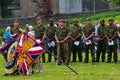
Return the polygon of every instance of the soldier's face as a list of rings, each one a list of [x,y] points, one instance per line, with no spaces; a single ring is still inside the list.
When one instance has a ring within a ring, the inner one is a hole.
[[[104,23],[104,21],[100,21],[100,24],[103,25]]]
[[[19,22],[14,22],[14,26],[17,26],[15,27],[19,26]]]
[[[59,26],[64,26],[64,23],[63,22],[59,22]]]
[[[78,26],[78,22],[75,21],[73,24],[76,26],[77,24]]]
[[[86,23],[87,24],[89,25],[91,23],[90,20],[87,20]]]
[[[96,24],[99,24],[99,22],[100,21],[96,20]]]
[[[112,25],[113,23],[113,21],[111,19],[109,22],[109,25]]]
[[[37,20],[37,24],[42,24],[42,20]]]

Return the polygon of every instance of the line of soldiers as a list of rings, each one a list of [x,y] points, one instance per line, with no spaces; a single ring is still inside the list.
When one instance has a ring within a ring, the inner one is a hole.
[[[51,62],[52,58],[52,54],[48,52],[47,51],[47,50],[53,53],[57,57],[54,57],[54,59],[57,64],[57,65],[61,65],[61,59],[64,63],[65,62],[68,66],[70,62],[72,57],[72,62],[76,62],[78,56],[79,63],[80,62],[88,63],[89,61],[89,53],[91,53],[92,62],[99,62],[100,60],[100,55],[101,57],[102,62],[105,62],[106,57],[105,56],[107,52],[107,63],[110,63],[112,60],[112,54],[114,63],[116,63],[118,62],[117,43],[117,42],[116,38],[119,37],[120,39],[120,26],[116,24],[116,23],[112,18],[108,19],[108,25],[105,25],[105,23],[104,19],[100,20],[100,25],[98,20],[97,20],[95,25],[94,25],[91,23],[91,19],[88,18],[87,17],[85,26],[81,26],[79,25],[78,20],[74,19],[73,21],[73,25],[70,27],[68,24],[67,20],[61,19],[58,22],[57,26],[54,25],[53,19],[50,19],[48,24],[46,28],[43,24],[43,23],[42,19],[39,16],[36,20],[37,25],[34,27],[35,35],[35,39],[39,42],[45,46],[46,52],[41,55],[43,56],[39,58],[41,59],[42,57],[42,62],[46,63],[45,62],[45,53],[48,53],[48,62]],[[26,33],[29,32],[28,25],[26,25],[26,31],[25,31],[20,27],[19,22],[18,20],[15,20],[12,28],[11,29],[10,34],[16,34],[18,35],[22,33]],[[19,75],[18,70],[16,66],[10,71],[6,71],[6,76],[11,75]],[[83,61],[83,58],[82,51],[82,47],[86,48],[85,49],[85,57]],[[82,45],[82,41],[81,38],[85,39],[84,40],[84,46]],[[37,62],[39,62],[40,61],[38,57]],[[71,55],[72,52],[72,56]]]
[[[105,23],[104,19],[100,20],[100,25],[97,19],[95,26],[91,23],[91,19],[88,18],[87,17],[85,26],[80,26],[78,22],[78,20],[74,19],[73,21],[73,25],[70,27],[68,24],[67,20],[61,19],[58,22],[57,26],[54,25],[53,19],[50,19],[48,24],[46,28],[43,24],[43,22],[42,20],[39,16],[36,20],[37,25],[34,28],[35,33],[35,37],[36,41],[37,41],[45,46],[46,52],[42,54],[42,62],[46,63],[45,62],[45,53],[48,53],[48,62],[51,62],[52,58],[52,54],[46,51],[49,51],[53,53],[57,57],[54,57],[55,61],[58,64],[56,65],[61,65],[61,60],[67,64],[68,66],[72,58],[72,62],[76,62],[77,58],[77,53],[79,62],[83,62],[82,48],[84,47],[85,49],[85,54],[84,63],[88,63],[89,61],[89,53],[91,52],[92,63],[101,61],[100,60],[100,55],[103,63],[104,62],[106,57],[105,56],[107,52],[107,61],[109,64],[112,60],[112,52],[113,54],[113,59],[114,63],[117,63],[118,61],[117,46],[117,42],[116,38],[119,37],[120,39],[120,32],[119,34],[120,28],[120,26],[116,24],[114,20],[111,17],[108,21],[108,25],[105,25]],[[27,23],[26,27],[26,31],[25,31],[20,27],[19,22],[18,20],[15,20],[12,28],[10,33],[13,34],[18,34],[25,33],[29,32],[28,25]],[[18,73],[14,73],[14,70],[10,72],[5,72],[8,73],[11,75],[20,74]],[[85,39],[84,40],[84,45],[82,45],[82,41],[81,38]],[[39,58],[37,62],[41,61],[39,60]],[[16,68],[14,69],[16,69],[15,71],[18,69]],[[7,74],[6,74],[4,75],[9,75]],[[72,56],[71,55],[72,52]],[[41,60],[41,57],[40,58]]]
[[[119,29],[114,25],[114,21],[111,17],[108,21],[109,24],[107,25],[105,25],[105,23],[104,19],[100,20],[100,24],[99,25],[97,20],[96,24],[97,23],[95,26],[91,23],[91,19],[87,18],[86,21],[86,23],[84,27],[79,25],[78,20],[73,20],[73,26],[70,27],[68,24],[68,22],[66,20],[62,19],[59,20],[57,26],[55,26],[53,21],[54,20],[50,19],[48,24],[47,27],[44,27],[42,23],[42,19],[41,18],[37,18],[37,25],[35,28],[36,38],[38,38],[40,39],[42,44],[51,52],[53,52],[55,56],[57,56],[58,59],[55,58],[55,61],[57,61],[57,65],[61,65],[61,61],[59,59],[63,60],[66,64],[69,64],[71,55],[71,51],[73,55],[72,58],[72,62],[76,62],[77,54],[78,54],[79,63],[83,61],[82,52],[82,43],[81,38],[84,38],[85,57],[84,62],[87,63],[89,62],[89,51],[91,51],[92,62],[99,62],[100,60],[100,55],[103,63],[104,61],[105,63],[105,54],[107,49],[107,61],[108,63],[111,62],[112,56],[112,51],[113,53],[113,57],[115,64],[118,60],[117,51],[117,42],[116,38],[118,35]],[[48,62],[51,62],[52,57],[51,54],[48,54]],[[43,54],[42,57],[42,61],[45,62],[45,54]],[[96,54],[95,52],[96,49]]]

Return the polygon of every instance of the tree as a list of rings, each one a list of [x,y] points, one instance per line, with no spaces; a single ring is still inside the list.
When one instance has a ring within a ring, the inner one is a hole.
[[[12,14],[12,10],[8,9],[8,8],[14,0],[0,0],[1,12],[1,17],[3,18],[7,18],[11,16]]]
[[[42,1],[36,0],[30,0],[34,3],[35,3],[37,8],[39,9],[38,16],[42,16],[47,17],[52,16],[52,7],[51,0],[40,0]]]
[[[119,6],[120,4],[120,0],[111,0],[110,2],[110,6],[114,7],[115,6]]]

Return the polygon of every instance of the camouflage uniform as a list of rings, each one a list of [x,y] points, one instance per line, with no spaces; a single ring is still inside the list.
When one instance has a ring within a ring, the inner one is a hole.
[[[17,27],[12,27],[11,30],[11,34],[20,34],[22,32],[18,29],[22,28],[19,26]]]
[[[19,75],[18,67],[16,65],[18,64],[15,63],[11,63],[14,65],[11,65],[15,67],[10,67],[8,70],[6,67],[6,73],[3,75],[7,76],[12,75],[10,76],[14,75],[12,76]],[[25,30],[22,30],[20,26],[16,26],[15,28],[15,26],[11,28],[11,34],[13,34],[20,35],[18,34],[23,33],[21,32]],[[16,37],[15,35],[14,37]],[[14,20],[14,22],[15,22],[15,21]],[[18,22],[18,21],[17,20],[17,22]],[[13,59],[14,59],[14,58],[13,57]]]
[[[57,55],[58,59],[57,60],[57,64],[60,65],[61,63],[61,61],[59,59],[63,60],[66,64],[69,64],[69,59],[68,46],[68,41],[65,41],[65,42],[57,44]],[[65,40],[64,39],[67,35],[68,37],[69,32],[69,29],[66,27],[61,27],[63,28],[59,27],[56,29],[56,34],[55,34],[58,38],[59,41]]]
[[[69,58],[69,62],[71,60],[71,56],[72,48],[72,41],[69,37],[68,42],[68,48]],[[68,27],[68,28],[70,32],[70,27]]]
[[[57,56],[56,47],[54,35],[55,35],[56,28],[54,26],[48,27],[46,29],[46,33],[48,44],[51,43],[54,45],[48,45],[48,49],[51,53],[52,52],[54,51],[54,55]],[[48,57],[48,62],[51,62],[51,58],[52,56],[49,52]],[[56,58],[54,58],[55,60],[56,62]]]
[[[71,61],[76,62],[76,55],[78,51],[78,56],[79,62],[82,62],[82,53],[81,49],[82,51],[81,46],[81,41],[82,32],[82,28],[78,25],[79,26],[75,26],[71,27],[70,32],[72,38],[74,38],[78,36],[79,35],[81,35],[80,37],[73,41],[72,42],[72,48],[73,56],[73,60]],[[75,44],[75,42],[78,42],[78,44]]]
[[[45,27],[42,25],[37,25],[35,28],[35,38],[38,39],[42,40],[45,30]],[[43,53],[42,56],[42,61],[45,62],[45,53]],[[42,43],[43,45],[45,44],[43,43]]]
[[[101,51],[102,53],[101,58],[103,63],[105,60],[106,47],[106,43],[105,32],[104,31],[106,27],[106,25],[102,26],[100,24],[100,27],[98,29],[98,38],[97,45],[97,49],[96,54],[97,52],[96,57],[96,62],[99,62]]]
[[[95,58],[94,49],[94,45],[93,38],[90,38],[92,39],[88,39],[90,40],[90,44],[86,44],[86,40],[85,43],[85,58],[84,62],[87,63],[88,63],[89,57],[89,50],[90,48],[92,58],[92,62],[95,62]],[[88,37],[92,34],[93,34],[95,30],[94,31],[94,27],[91,23],[90,25],[85,25],[85,28],[84,26],[83,31],[86,37]]]
[[[114,62],[117,62],[118,59],[116,58],[118,58],[117,53],[117,44],[116,37],[113,39],[111,40],[115,43],[112,45],[108,44],[107,47],[108,45],[108,51],[107,62],[111,62],[112,55],[112,51],[114,55],[113,56]],[[113,25],[109,25],[107,26],[106,27],[105,34],[107,35],[110,40],[117,32],[117,27]]]

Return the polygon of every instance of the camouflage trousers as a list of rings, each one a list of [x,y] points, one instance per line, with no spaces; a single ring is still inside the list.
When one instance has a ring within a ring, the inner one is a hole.
[[[57,45],[57,65],[60,65],[61,63],[61,61],[59,60],[61,60],[67,64],[69,64],[69,59],[68,46],[68,42],[66,40],[66,42],[58,44]]]
[[[97,46],[96,57],[96,62],[99,62],[100,58],[100,54],[101,56],[102,62],[106,61],[105,60],[106,47],[106,43],[102,42],[100,44],[99,42]]]
[[[78,52],[78,56],[79,62],[82,62],[82,52],[81,43],[77,46],[76,44],[75,46],[73,42],[72,48],[73,58],[72,57],[73,60],[71,61],[76,62],[77,54]]]
[[[88,63],[89,59],[89,49],[91,52],[92,62],[95,62],[95,58],[94,47],[94,43],[87,45],[85,43],[85,58],[84,62],[87,63]]]
[[[108,53],[107,58],[107,62],[111,62],[112,54],[113,52],[113,57],[115,64],[118,60],[117,49],[117,43],[113,44],[115,45],[108,45]]]

